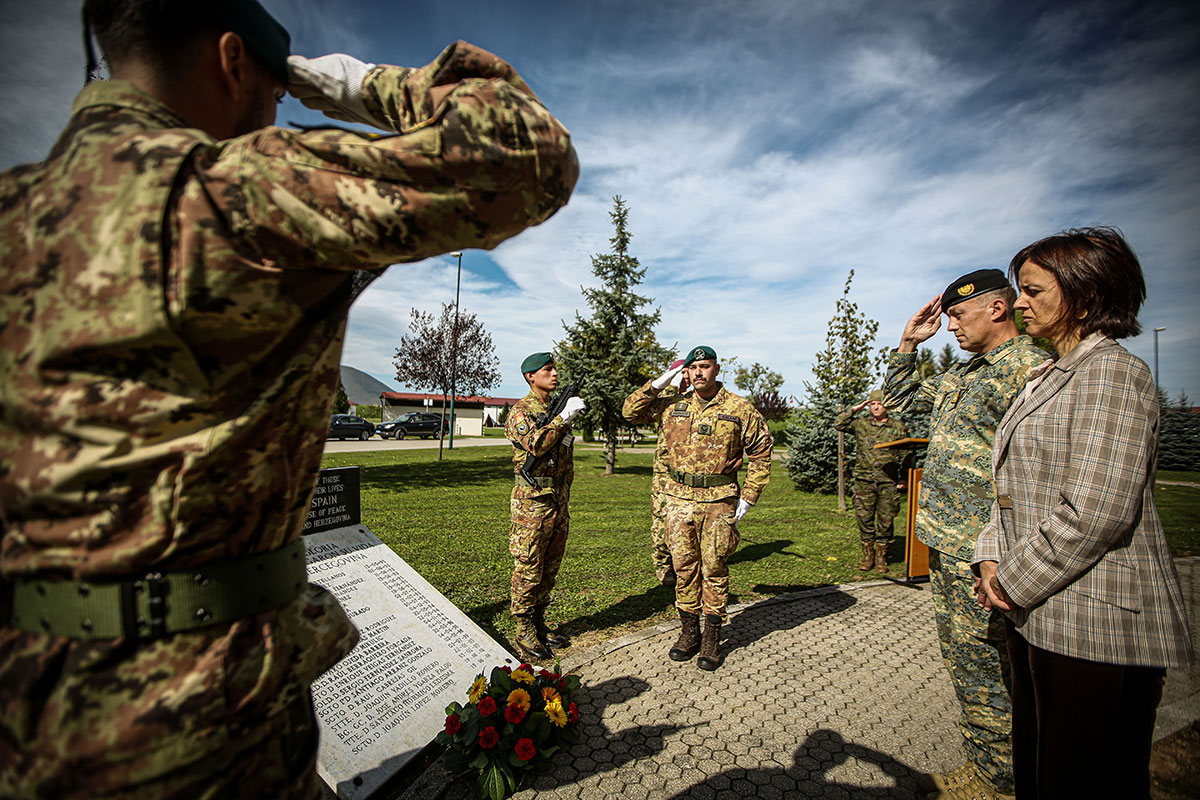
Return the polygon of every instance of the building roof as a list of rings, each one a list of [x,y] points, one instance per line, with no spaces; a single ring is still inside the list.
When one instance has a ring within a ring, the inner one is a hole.
[[[448,396],[441,394],[435,394],[400,392],[389,392],[380,393],[381,400],[387,400],[422,404],[427,399],[440,404],[443,399],[449,400]],[[455,404],[466,403],[475,403],[488,406],[500,406],[505,404],[514,405],[520,398],[487,397],[475,395],[471,396],[455,395]]]

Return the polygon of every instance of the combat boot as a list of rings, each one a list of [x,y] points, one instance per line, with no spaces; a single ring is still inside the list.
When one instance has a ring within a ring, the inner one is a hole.
[[[535,626],[531,614],[515,615],[516,631],[513,642],[523,655],[535,661],[544,661],[551,658],[551,653],[538,639]]]
[[[704,628],[699,657],[697,659],[697,665],[700,669],[708,671],[716,670],[722,662],[719,646],[720,633],[722,625],[722,617],[718,615],[706,615]]]
[[[875,543],[874,548],[875,572],[885,575],[888,571],[888,565],[886,557],[887,544],[883,543]]]
[[[545,621],[545,606],[535,609],[533,617],[536,639],[545,648],[561,649],[569,645],[568,638],[550,631]]]
[[[981,776],[972,764],[966,764],[949,773],[941,774],[923,774],[917,776],[917,787],[922,796],[939,800],[1015,800],[1015,796],[1000,792]]]
[[[679,637],[668,653],[670,659],[679,662],[686,661],[693,657],[700,649],[701,640],[700,629],[700,619],[698,613],[691,613],[680,610],[681,630]]]
[[[860,541],[863,554],[863,559],[858,566],[859,571],[868,571],[874,566],[875,560],[875,554],[872,542],[868,541]]]

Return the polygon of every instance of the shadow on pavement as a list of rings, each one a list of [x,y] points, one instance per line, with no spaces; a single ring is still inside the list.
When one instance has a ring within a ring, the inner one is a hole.
[[[793,603],[770,603],[753,606],[735,615],[722,630],[723,638],[721,649],[725,656],[738,649],[749,645],[773,632],[793,629],[809,621],[840,612],[856,604],[857,598],[843,591],[837,590],[815,597],[809,597]]]
[[[774,541],[749,543],[749,546],[740,547],[726,562],[730,565],[743,562],[756,561],[776,554],[787,555],[803,559],[803,554],[791,552],[785,548],[796,543],[792,540],[786,539],[779,539]],[[749,541],[743,538],[743,542]]]
[[[918,797],[914,778],[919,772],[900,760],[872,748],[846,741],[838,732],[826,729],[818,729],[809,734],[794,752],[792,766],[786,768],[764,769],[733,768],[714,775],[672,796],[671,800],[711,798],[718,792],[734,792],[746,798],[759,796],[761,787],[774,787],[774,794],[789,797],[847,797],[856,800],[877,800]],[[863,786],[858,783],[844,783],[831,778],[826,774],[853,758],[859,762],[876,765],[889,782],[886,786]]]
[[[693,725],[654,724],[626,728],[614,734],[605,725],[602,718],[607,707],[627,702],[650,690],[650,684],[644,679],[628,676],[606,680],[596,684],[584,684],[575,696],[581,711],[582,739],[571,747],[566,756],[553,771],[537,778],[531,786],[536,790],[551,790],[563,783],[579,781],[594,775],[616,771],[632,762],[654,758],[663,750],[665,736],[697,726]]]

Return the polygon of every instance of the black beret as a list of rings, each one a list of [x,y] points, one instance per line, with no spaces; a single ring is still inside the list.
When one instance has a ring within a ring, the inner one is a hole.
[[[537,371],[546,365],[554,362],[553,354],[549,352],[538,352],[529,355],[521,362],[521,372],[524,374]]]
[[[285,28],[277,21],[255,0],[208,0],[200,5],[218,25],[239,35],[249,49],[272,73],[285,86],[289,83],[289,77],[287,59],[290,53],[290,36]]]
[[[992,268],[976,270],[953,281],[943,292],[941,296],[941,304],[943,313],[950,307],[962,301],[972,297],[999,289],[1010,287],[1007,277],[1001,270]]]
[[[710,347],[701,345],[693,348],[689,352],[685,358],[683,366],[688,366],[695,361],[709,359],[716,360],[716,352]]]

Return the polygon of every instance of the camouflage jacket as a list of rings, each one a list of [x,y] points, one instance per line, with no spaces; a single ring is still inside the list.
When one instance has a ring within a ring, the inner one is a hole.
[[[666,441],[661,424],[661,419],[659,419],[656,431],[656,442],[655,453],[652,468],[652,492],[661,492],[665,486],[665,482],[669,480],[667,476],[668,464],[668,453]],[[674,386],[667,386],[659,396],[660,401],[673,397],[678,397],[680,393]]]
[[[853,474],[855,479],[880,482],[902,482],[905,478],[901,469],[910,454],[906,449],[898,448],[875,449],[875,445],[908,437],[908,431],[904,423],[890,417],[880,423],[868,414],[864,417],[854,418],[856,408],[849,406],[834,420],[834,428],[844,433],[852,433],[855,437],[855,460]]]
[[[512,407],[505,426],[506,436],[513,444],[513,468],[516,475],[528,457],[550,455],[533,472],[534,477],[549,476],[563,476],[565,481],[561,488],[549,487],[541,488],[514,484],[513,497],[526,498],[568,490],[573,477],[573,436],[570,425],[560,416],[548,421],[542,427],[537,426],[538,417],[546,412],[547,404],[531,391]]]
[[[736,482],[716,487],[692,487],[670,479],[665,482],[663,490],[666,494],[686,499],[709,502],[738,496],[754,504],[769,481],[773,441],[764,419],[749,401],[730,392],[721,384],[717,393],[707,405],[694,391],[681,397],[674,395],[664,397],[648,382],[624,400],[622,414],[633,424],[656,424],[661,430],[668,468],[695,475],[735,474],[745,458],[749,465],[744,485],[740,489]]]
[[[883,389],[885,406],[898,411],[931,409],[931,430],[915,522],[917,537],[928,546],[962,560],[971,561],[977,536],[989,519],[994,493],[991,459],[992,445],[999,422],[1024,386],[1031,370],[1049,356],[1035,345],[1029,335],[1016,337],[942,374],[922,380],[916,372],[916,353],[891,352]]]
[[[375,67],[363,82],[367,106],[396,123],[397,135],[379,137],[330,128],[303,133],[272,126],[231,140],[217,142],[126,81],[93,82],[80,92],[65,130],[45,162],[15,168],[0,176],[0,295],[4,324],[0,329],[0,578],[28,575],[105,579],[176,570],[277,548],[299,537],[308,512],[335,392],[353,270],[418,260],[457,248],[489,248],[548,217],[569,198],[579,168],[568,135],[507,63],[460,41],[424,68]],[[326,666],[341,654],[321,651],[353,630],[331,596],[309,593],[289,618],[339,617],[328,638],[311,633],[308,650]],[[436,109],[429,98],[433,85],[462,81]]]

